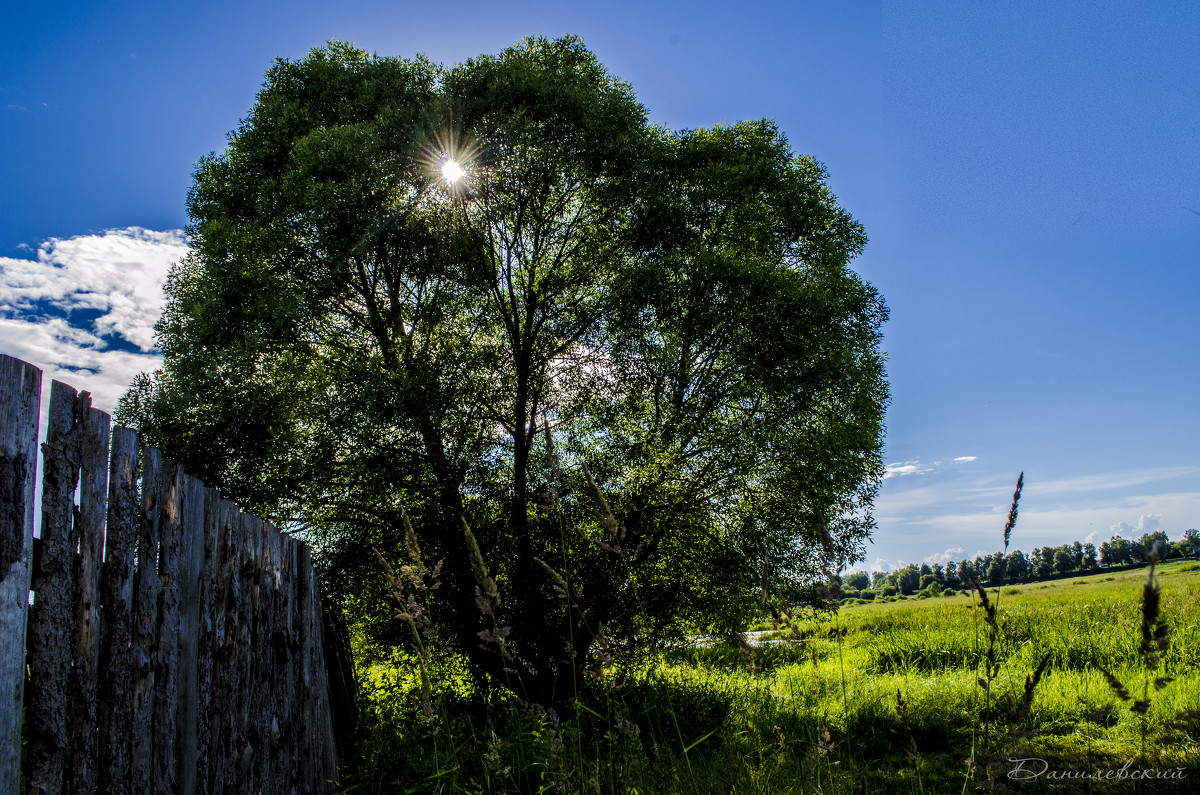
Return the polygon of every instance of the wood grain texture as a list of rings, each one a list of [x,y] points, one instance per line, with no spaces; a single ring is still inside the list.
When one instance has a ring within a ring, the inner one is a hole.
[[[138,436],[91,407],[89,395],[57,382],[53,385],[44,468],[41,539],[32,534],[40,373],[22,362],[0,356],[0,564],[0,678],[0,697],[13,702],[0,716],[0,794],[19,791],[22,741],[29,757],[27,792],[296,793],[332,793],[337,774],[320,595],[308,547],[234,505],[149,447],[138,456]],[[22,738],[22,703],[28,716]]]
[[[37,440],[41,390],[41,370],[10,356],[0,355],[0,512],[0,793],[17,792],[20,774],[21,728],[26,662],[25,648],[28,613],[28,595],[31,581]]]
[[[133,593],[139,501],[136,476],[138,461],[138,437],[134,431],[118,426],[112,432],[104,566],[101,581],[101,637],[98,670],[99,681],[98,746],[98,793],[121,792],[128,786],[133,738],[133,697],[132,684],[135,665],[133,651]]]
[[[180,632],[181,570],[185,475],[183,465],[166,459],[163,463],[159,503],[160,519],[159,574],[162,584],[159,606],[155,663],[154,704],[152,728],[153,740],[152,791],[158,793],[177,792],[177,767],[176,744],[178,731]]]
[[[156,448],[146,448],[142,455],[141,508],[135,577],[132,649],[133,665],[131,680],[133,702],[131,706],[133,731],[130,770],[130,792],[151,792],[153,748],[152,728],[154,709],[155,660],[157,656],[157,636],[159,601],[162,585],[158,570],[159,549],[161,545],[159,505],[162,476],[161,454]]]
[[[196,793],[209,793],[211,789],[211,772],[214,719],[217,707],[213,699],[214,675],[218,655],[216,646],[219,556],[222,548],[224,528],[221,521],[221,513],[224,503],[218,490],[208,488],[205,493],[203,539],[203,563],[200,574],[200,600],[198,630],[198,652],[196,686]]]
[[[110,415],[91,407],[84,417],[78,512],[71,547],[79,551],[74,555],[75,585],[73,596],[73,658],[70,689],[70,738],[71,748],[69,776],[72,792],[91,792],[95,789],[97,756],[98,668],[100,641],[100,580],[108,496],[109,447],[111,424]]]
[[[31,611],[27,645],[29,678],[26,706],[28,727],[27,746],[30,772],[27,791],[36,795],[62,792],[64,755],[68,742],[68,683],[70,679],[73,631],[73,595],[76,571],[73,560],[74,495],[78,481],[82,451],[84,419],[90,406],[90,395],[55,380],[52,384],[47,440],[43,447],[43,486],[40,555],[31,580],[35,596]]]
[[[195,793],[198,753],[197,725],[199,718],[199,707],[197,701],[200,642],[201,578],[204,565],[205,487],[199,479],[184,475],[183,480],[183,501],[181,513],[181,535],[178,574],[180,587],[179,608],[179,646],[177,702],[176,760],[177,792]]]

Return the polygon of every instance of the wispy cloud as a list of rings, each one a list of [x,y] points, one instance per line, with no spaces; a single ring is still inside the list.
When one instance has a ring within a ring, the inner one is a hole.
[[[884,479],[917,474],[925,474],[934,471],[937,465],[922,465],[918,460],[909,461],[887,464],[885,467]]]
[[[942,461],[924,462],[915,459],[892,463],[885,465],[884,479],[912,475],[924,475],[942,471],[944,466]],[[960,456],[952,459],[954,464],[963,464],[977,460],[977,456]]]
[[[1173,479],[1194,476],[1200,473],[1200,466],[1175,466],[1138,469],[1127,469],[1048,481],[1039,484],[1037,488],[1044,493],[1051,494],[1085,493],[1116,489],[1125,489]]]
[[[110,412],[136,373],[157,368],[162,360],[155,349],[153,327],[165,303],[162,287],[170,267],[189,251],[181,230],[158,232],[134,227],[91,235],[48,240],[39,247],[34,259],[0,257],[0,351],[43,367],[45,384],[51,377],[92,392],[94,405]]]
[[[1018,521],[1011,537],[1010,550],[1062,544],[1078,540],[1097,544],[1118,533],[1128,538],[1162,529],[1174,540],[1188,528],[1200,525],[1200,490],[1194,486],[1200,467],[1178,465],[1093,473],[1076,477],[1040,479],[1035,471],[1027,471]],[[932,563],[957,548],[999,551],[1003,545],[1002,530],[1011,499],[1015,472],[987,472],[975,467],[946,466],[936,471],[913,460],[903,463],[927,471],[923,477],[893,477],[884,482],[874,505],[878,528],[869,551],[885,562],[901,557]]]

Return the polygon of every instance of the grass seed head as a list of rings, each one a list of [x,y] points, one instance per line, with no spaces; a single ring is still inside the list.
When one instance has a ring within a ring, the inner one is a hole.
[[[416,535],[408,515],[402,506],[400,512],[405,538],[405,543],[406,553],[419,574],[424,574],[424,567],[422,563],[420,551],[417,541]]]
[[[1023,485],[1023,471],[1019,476],[1013,496],[1007,520],[1005,525],[1003,534],[1004,546],[1006,552],[1009,545],[1011,533],[1017,521],[1018,509],[1018,505]]]
[[[462,528],[468,552],[469,561],[476,583],[476,600],[481,612],[491,615],[495,609],[499,607],[500,601],[498,590],[495,582],[488,574],[480,549],[468,523],[464,516],[462,520]],[[489,609],[484,611],[484,603]]]
[[[561,575],[540,558],[534,557],[534,561],[550,576],[555,591],[559,598],[566,600],[569,596],[569,591],[567,583]]]
[[[1151,670],[1157,667],[1158,660],[1169,648],[1169,630],[1161,614],[1161,587],[1155,575],[1155,564],[1152,559],[1147,579],[1143,587],[1141,611],[1142,615],[1142,640],[1140,646],[1140,651],[1147,669]]]
[[[582,467],[588,486],[589,492],[597,507],[596,512],[597,517],[611,538],[622,541],[623,529],[618,524],[607,502],[602,493],[598,488],[585,463]]]

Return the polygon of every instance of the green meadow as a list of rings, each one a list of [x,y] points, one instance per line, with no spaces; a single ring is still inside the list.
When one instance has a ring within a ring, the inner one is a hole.
[[[1151,669],[1143,652],[1143,594],[1148,568],[988,590],[988,599],[997,610],[994,633],[976,593],[855,605],[799,624],[799,639],[769,642],[750,651],[730,643],[670,649],[630,670],[611,669],[579,686],[582,694],[555,713],[508,695],[474,693],[452,657],[434,658],[430,671],[433,716],[422,713],[422,680],[415,660],[402,657],[362,672],[365,697],[363,751],[345,789],[355,792],[770,793],[956,793],[1001,788],[1025,792],[1193,792],[1200,783],[1200,564],[1185,559],[1157,567],[1166,642],[1149,639]],[[989,642],[994,666],[988,679]]]

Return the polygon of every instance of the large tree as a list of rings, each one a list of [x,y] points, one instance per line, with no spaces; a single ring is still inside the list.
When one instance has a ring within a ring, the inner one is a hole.
[[[227,150],[201,160],[189,198],[191,254],[170,276],[167,309],[158,327],[165,367],[133,385],[119,412],[153,442],[249,507],[315,538],[328,593],[363,618],[383,614],[383,579],[368,550],[405,563],[402,508],[411,516],[423,565],[442,560],[442,588],[421,597],[477,675],[503,678],[532,699],[556,699],[596,649],[633,648],[688,631],[736,629],[761,594],[806,582],[861,556],[881,470],[880,451],[887,394],[879,343],[886,310],[877,293],[848,267],[866,241],[861,227],[837,205],[815,160],[795,156],[769,121],[675,134],[650,125],[628,86],[610,76],[578,39],[536,40],[446,69],[426,61],[376,57],[336,42],[297,62],[278,61]],[[452,182],[442,168],[449,159],[466,173]]]

